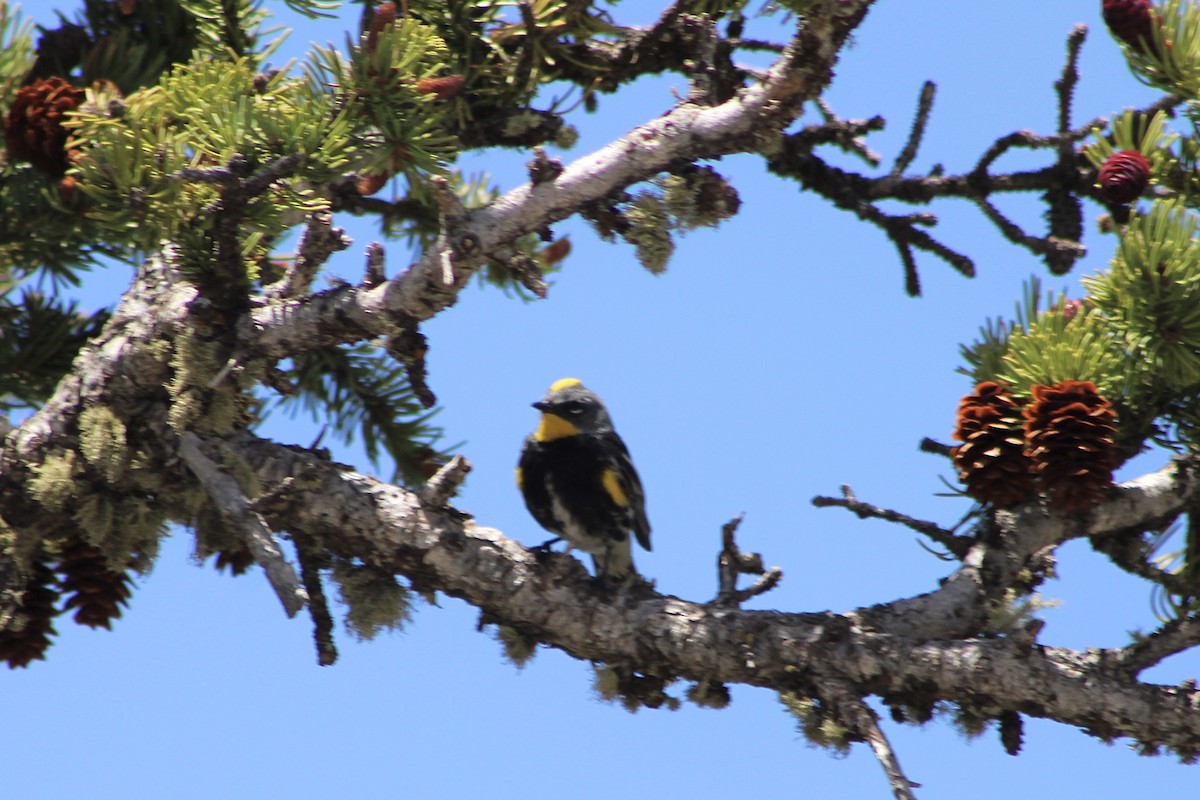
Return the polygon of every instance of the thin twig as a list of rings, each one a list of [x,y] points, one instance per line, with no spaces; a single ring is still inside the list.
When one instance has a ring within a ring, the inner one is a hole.
[[[1067,39],[1067,58],[1061,75],[1054,85],[1058,98],[1058,120],[1057,131],[1061,134],[1067,134],[1070,130],[1071,109],[1073,101],[1073,92],[1079,80],[1078,61],[1080,52],[1087,35],[1088,29],[1086,25],[1079,24],[1073,28]]]
[[[855,496],[850,486],[844,484],[841,488],[843,497],[839,498],[823,496],[814,497],[811,502],[815,507],[842,507],[857,515],[860,519],[875,518],[903,525],[935,541],[959,559],[963,558],[973,543],[969,538],[958,535],[932,522],[917,519],[903,513],[859,501]]]
[[[226,521],[239,531],[256,560],[263,567],[269,582],[283,605],[288,617],[294,617],[309,599],[292,566],[287,562],[266,523],[260,515],[251,509],[249,501],[234,478],[224,472],[202,452],[200,438],[194,433],[186,431],[180,439],[180,455],[205,488]]]
[[[917,154],[926,129],[936,92],[936,85],[931,81],[925,81],[919,96],[917,111],[913,121],[908,140],[897,158],[891,171],[892,176],[900,176],[909,167]]]
[[[404,366],[411,391],[424,408],[432,408],[436,403],[436,395],[428,385],[427,374],[426,356],[428,349],[428,342],[425,336],[421,333],[415,320],[405,320],[406,324],[402,326],[399,332],[386,340],[385,351]]]
[[[379,242],[372,242],[367,248],[367,255],[365,272],[362,284],[365,287],[375,287],[386,281],[385,262],[385,250]]]
[[[296,256],[283,277],[267,288],[267,293],[273,300],[298,297],[308,292],[319,268],[328,261],[332,254],[349,247],[352,241],[341,228],[332,226],[332,216],[327,212],[318,212],[310,216],[299,244]]]
[[[456,454],[452,459],[435,473],[419,491],[419,495],[422,502],[427,505],[438,507],[445,505],[454,494],[472,468],[470,462],[460,454]]]
[[[814,101],[826,121],[826,126],[832,131],[841,131],[842,135],[832,140],[845,151],[858,156],[872,166],[878,166],[882,159],[881,155],[869,149],[864,141],[856,134],[847,136],[845,132],[858,128],[865,132],[872,130],[881,130],[886,123],[880,115],[867,120],[843,120],[835,113],[824,98],[819,96]]]
[[[1104,554],[1117,566],[1125,571],[1161,586],[1168,592],[1178,595],[1187,595],[1192,588],[1182,575],[1166,571],[1155,566],[1148,560],[1149,548],[1142,536],[1122,534],[1096,537],[1089,537],[1088,541],[1096,551]]]
[[[722,526],[722,549],[718,559],[718,579],[719,587],[717,597],[711,602],[715,605],[735,607],[751,598],[771,590],[779,583],[783,576],[782,570],[778,566],[764,570],[762,556],[757,553],[746,553],[739,550],[735,541],[735,533],[744,518],[744,514],[740,514]],[[740,574],[753,574],[758,576],[754,584],[745,589],[737,590],[737,579]]]
[[[954,446],[937,441],[929,437],[924,437],[919,444],[918,449],[922,452],[938,455],[948,458],[952,457]]]
[[[301,576],[309,598],[308,607],[314,628],[314,636],[319,666],[330,666],[337,662],[338,653],[333,636],[334,625],[320,574],[320,567],[324,557],[319,548],[305,536],[294,536]]]
[[[1138,674],[1171,656],[1200,644],[1200,617],[1190,616],[1170,620],[1151,634],[1140,636],[1135,642],[1122,648],[1114,648],[1103,651],[1103,657],[1106,661],[1111,659],[1118,669],[1124,673],[1131,679],[1136,678]]]
[[[1055,237],[1039,237],[1026,234],[1021,228],[1006,217],[988,200],[982,196],[975,199],[976,204],[1009,241],[1022,246],[1034,253],[1042,256],[1055,255],[1061,257],[1065,256],[1074,259],[1082,258],[1086,253],[1086,248],[1080,243]]]

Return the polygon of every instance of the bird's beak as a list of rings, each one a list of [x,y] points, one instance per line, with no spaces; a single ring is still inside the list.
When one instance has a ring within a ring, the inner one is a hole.
[[[539,401],[532,403],[532,407],[540,411],[545,412],[549,409],[549,404],[544,401],[540,400]]]

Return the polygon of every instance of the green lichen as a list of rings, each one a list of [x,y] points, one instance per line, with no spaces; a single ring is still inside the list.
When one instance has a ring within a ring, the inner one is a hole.
[[[786,711],[797,720],[797,728],[810,744],[831,750],[840,755],[848,754],[852,740],[850,731],[836,721],[825,707],[815,699],[789,690],[779,692],[779,698]]]
[[[97,491],[83,495],[73,515],[84,540],[101,551],[110,567],[116,572],[131,568],[143,574],[149,571],[157,554],[160,539],[166,532],[164,515],[146,500],[139,497],[119,495],[104,491]]]
[[[661,197],[648,192],[642,192],[634,200],[625,215],[631,226],[621,234],[624,239],[635,247],[638,260],[650,272],[657,275],[664,273],[675,246],[670,233],[671,221]]]
[[[995,603],[989,608],[986,632],[997,634],[1009,634],[1024,628],[1026,624],[1035,619],[1038,612],[1043,609],[1056,607],[1060,604],[1058,600],[1044,598],[1039,593],[1023,594],[1014,589],[1010,588],[1005,591],[1003,598]]]
[[[116,483],[125,475],[129,460],[129,453],[124,423],[106,406],[92,406],[84,410],[79,416],[80,440],[80,449],[86,461],[110,483]]]
[[[669,214],[675,219],[677,228],[684,231],[702,227],[714,227],[737,213],[741,202],[737,192],[723,177],[710,167],[693,167],[677,174],[668,175],[658,182],[663,192],[663,202]]]
[[[37,501],[51,511],[61,510],[71,498],[75,496],[78,490],[76,479],[78,473],[75,453],[71,451],[49,455],[42,464],[34,467],[35,474],[29,482],[30,492]]]
[[[990,718],[977,710],[966,706],[957,706],[954,711],[952,717],[954,725],[961,734],[968,739],[974,739],[985,733],[991,722]]]
[[[538,641],[524,635],[515,628],[505,625],[498,625],[495,636],[502,646],[504,651],[504,657],[511,663],[519,669],[523,669],[536,653]]]
[[[561,149],[566,150],[570,150],[577,144],[579,136],[579,132],[577,128],[571,125],[564,124],[555,134],[555,145]]]
[[[107,556],[112,549],[115,513],[114,503],[110,499],[107,492],[89,492],[80,498],[74,516],[81,529],[83,537],[88,543],[104,551]]]
[[[167,421],[175,431],[194,431],[212,433],[227,433],[251,418],[249,411],[255,400],[240,393],[237,388],[241,382],[236,370],[231,371],[214,389],[211,385],[226,363],[220,343],[200,336],[192,329],[181,335],[170,362],[174,375],[165,385],[173,401]],[[255,370],[246,375],[245,380],[252,384],[259,372]]]
[[[245,460],[232,450],[227,448],[221,451],[221,463],[226,473],[233,477],[244,494],[249,498],[258,497],[262,492],[262,485],[257,475]]]
[[[699,707],[717,709],[723,709],[731,703],[731,697],[728,686],[720,682],[714,681],[703,681],[690,686],[687,690],[685,695],[688,700]]]
[[[332,576],[339,588],[340,599],[347,608],[345,619],[346,629],[361,641],[371,640],[383,630],[400,630],[412,617],[411,592],[399,583],[394,574],[369,565],[357,564],[347,560],[338,560],[333,567]]]

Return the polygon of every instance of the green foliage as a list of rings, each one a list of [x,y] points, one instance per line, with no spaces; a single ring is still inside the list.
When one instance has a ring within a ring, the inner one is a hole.
[[[104,241],[102,229],[84,218],[77,208],[59,199],[57,179],[25,163],[13,164],[0,161],[0,214],[0,269],[13,279],[37,273],[49,279],[56,287],[79,284],[78,273],[97,266],[103,256],[120,257],[123,250]]]
[[[1109,271],[1103,275],[1084,279],[1091,300],[1113,330],[1124,349],[1135,356],[1136,370],[1147,375],[1146,380],[1160,382],[1169,390],[1193,389],[1200,384],[1200,248],[1196,244],[1197,218],[1176,203],[1157,202],[1147,216],[1133,219],[1124,234]]]
[[[1112,336],[1106,319],[1083,308],[1069,316],[1061,305],[1037,317],[1025,332],[1015,331],[1009,338],[1004,363],[998,376],[1004,383],[1025,390],[1035,384],[1054,385],[1066,380],[1081,380],[1094,382],[1102,395],[1112,399],[1121,395],[1126,379],[1127,361]]]
[[[318,420],[331,418],[334,430],[348,442],[353,442],[356,433],[361,434],[367,455],[376,466],[384,453],[394,462],[393,479],[402,479],[413,485],[423,483],[427,477],[426,469],[436,454],[431,447],[441,436],[441,430],[428,423],[435,412],[426,412],[413,393],[403,366],[374,346],[364,344],[346,348],[326,348],[310,351],[296,358],[286,375],[300,391],[276,401],[283,406],[299,403]]]
[[[87,339],[96,334],[109,316],[103,311],[88,315],[80,311],[74,302],[51,300],[38,291],[25,290],[16,304],[6,295],[0,297],[0,381],[0,413],[6,413],[15,409],[35,407],[48,398]]]
[[[575,71],[575,60],[571,54],[572,48],[588,40],[611,33],[614,29],[606,11],[594,9],[592,4],[554,0],[534,0],[526,5],[526,15],[520,13],[517,3],[506,0],[491,2],[428,0],[410,0],[408,6],[411,16],[432,26],[446,43],[450,55],[449,70],[467,79],[463,92],[449,101],[451,114],[460,127],[526,106],[542,86]]]
[[[257,53],[259,29],[268,14],[262,9],[262,3],[255,0],[178,0],[180,6],[194,18],[197,31],[196,52],[208,57],[223,58],[230,52],[237,58]]]
[[[370,146],[362,148],[362,157],[353,163],[354,170],[374,175],[440,173],[457,152],[457,143],[445,124],[447,111],[437,95],[418,91],[418,81],[440,74],[446,68],[447,46],[433,29],[413,19],[402,19],[378,32],[371,47],[367,47],[365,33],[362,46],[347,45],[351,55],[348,64],[340,52],[332,48],[317,48],[310,63],[306,65],[310,84],[316,86],[336,85],[340,91],[338,103],[355,123],[355,135]]]
[[[1156,3],[1152,17],[1151,36],[1145,47],[1135,47],[1121,43],[1135,76],[1150,86],[1187,97],[1200,97],[1200,8],[1191,0],[1168,0],[1162,3]]]
[[[8,108],[22,84],[33,56],[32,23],[23,19],[19,12],[19,7],[10,6],[8,0],[0,0],[0,108]]]
[[[973,344],[959,346],[965,366],[957,368],[959,373],[970,376],[974,383],[999,380],[1007,368],[1004,359],[1008,352],[1010,336],[1028,331],[1032,322],[1038,318],[1042,308],[1052,308],[1057,300],[1052,292],[1042,295],[1041,282],[1036,275],[1023,284],[1022,300],[1016,304],[1014,320],[1010,322],[1002,318],[988,318],[980,330],[979,338]]]
[[[233,61],[199,60],[173,71],[157,86],[129,97],[118,116],[104,103],[88,103],[69,124],[84,153],[75,171],[89,203],[87,214],[116,239],[146,251],[186,230],[193,238],[213,225],[213,214],[205,212],[219,195],[215,184],[184,180],[179,170],[224,166],[236,155],[253,171],[285,155],[299,153],[307,156],[288,181],[275,181],[268,192],[246,204],[244,255],[250,263],[265,255],[270,244],[305,214],[329,207],[313,188],[341,173],[352,150],[349,127],[342,115],[331,114],[332,98],[310,82],[255,74],[245,59]]]
[[[1127,110],[1110,121],[1106,136],[1097,130],[1094,140],[1081,150],[1096,169],[1101,167],[1109,157],[1118,151],[1138,151],[1150,162],[1152,176],[1166,171],[1172,160],[1170,149],[1180,141],[1179,134],[1166,132],[1166,114],[1161,110],[1149,117]]]

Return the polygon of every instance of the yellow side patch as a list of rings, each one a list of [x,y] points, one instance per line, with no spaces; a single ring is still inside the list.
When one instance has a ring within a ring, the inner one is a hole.
[[[579,435],[580,429],[566,420],[553,414],[543,413],[533,437],[539,442],[545,442],[570,436]]]
[[[523,490],[523,471],[519,466],[515,470],[515,477],[517,486],[519,490]]]
[[[563,378],[553,383],[550,388],[550,392],[556,392],[569,387],[582,386],[581,381],[575,378]]]
[[[618,472],[613,469],[607,469],[602,474],[602,485],[612,499],[618,506],[623,508],[628,506],[628,498],[621,486]]]

